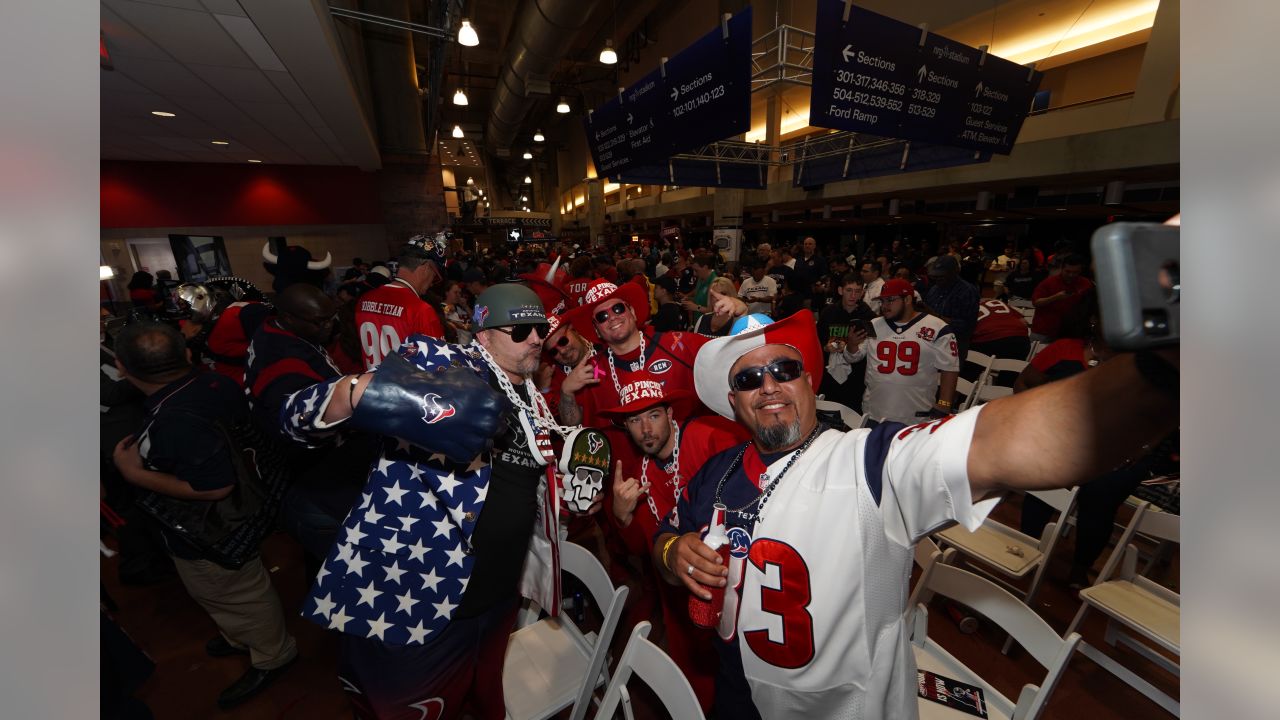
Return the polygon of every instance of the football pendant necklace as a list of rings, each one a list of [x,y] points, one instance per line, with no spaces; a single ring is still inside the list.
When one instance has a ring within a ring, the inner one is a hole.
[[[669,481],[673,496],[673,508],[671,512],[673,526],[679,526],[678,505],[680,493],[682,489],[679,465],[680,431],[676,422],[672,419],[673,442],[671,479]],[[648,506],[656,521],[661,524],[663,519],[659,514],[651,492],[644,491]],[[640,482],[643,489],[647,484],[647,471],[649,464],[649,457],[646,453],[642,460]]]
[[[794,453],[776,476],[771,479],[766,471],[759,475],[759,485],[762,492],[749,502],[738,508],[726,510],[737,514],[745,521],[762,521],[766,505],[774,490],[791,467],[809,447],[820,433],[821,426],[815,428]],[[723,504],[722,493],[725,483],[741,462],[747,450],[754,445],[749,442],[738,454],[717,485],[715,496],[715,503]],[[746,511],[758,502],[758,506],[753,514]]]
[[[614,353],[611,348],[607,348],[607,358],[611,377],[620,402],[623,394],[622,388],[616,371],[615,364]],[[645,347],[645,340],[643,332],[640,332],[639,351],[640,364],[643,368]]]

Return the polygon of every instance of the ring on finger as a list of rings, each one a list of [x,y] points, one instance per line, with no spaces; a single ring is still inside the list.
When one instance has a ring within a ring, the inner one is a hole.
[[[693,565],[689,564],[687,568],[686,572],[688,576],[692,577],[695,569]]]

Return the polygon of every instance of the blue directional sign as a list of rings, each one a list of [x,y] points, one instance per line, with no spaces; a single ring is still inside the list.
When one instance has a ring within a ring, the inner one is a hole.
[[[668,156],[670,143],[665,134],[667,127],[664,117],[667,109],[662,97],[663,87],[659,71],[653,71],[627,89],[619,96],[589,114],[586,124],[586,133],[598,176],[610,177],[627,168],[649,163],[655,158]]]
[[[748,131],[750,122],[750,82],[751,10],[750,6],[669,59],[663,68],[657,69],[622,91],[619,96],[592,111],[584,121],[587,140],[599,176],[619,179],[630,169],[666,167],[670,156]]]
[[[943,37],[853,5],[847,22],[843,21],[844,0],[820,0],[818,5],[811,96],[810,125],[819,126],[1006,154],[1010,153],[1042,74]]]
[[[750,125],[750,58],[752,13],[749,6],[727,22],[728,37],[718,26],[666,62],[664,98],[668,103],[671,123],[672,154],[685,152],[718,140],[747,132]]]

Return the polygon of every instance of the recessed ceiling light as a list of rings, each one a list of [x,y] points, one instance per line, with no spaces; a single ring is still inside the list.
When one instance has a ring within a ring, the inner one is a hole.
[[[262,162],[262,160],[258,159],[250,159],[246,161],[248,162],[257,164]]]
[[[1062,212],[1062,211],[1066,211],[1066,208],[1063,208],[1059,207],[1061,208],[1056,208],[1056,210]]]
[[[211,144],[223,146],[229,145],[229,141],[217,140],[211,140]]]
[[[155,116],[164,117],[168,118],[169,117],[177,117],[174,113],[163,111],[152,111],[151,114]]]
[[[970,211],[967,211],[963,212],[963,215],[970,215],[974,214]]]

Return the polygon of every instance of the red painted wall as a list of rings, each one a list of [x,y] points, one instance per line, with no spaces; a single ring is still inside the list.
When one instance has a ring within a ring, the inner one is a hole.
[[[105,161],[101,162],[101,227],[106,228],[375,224],[383,223],[377,188],[377,175],[354,168],[326,166],[288,166],[237,164]]]

